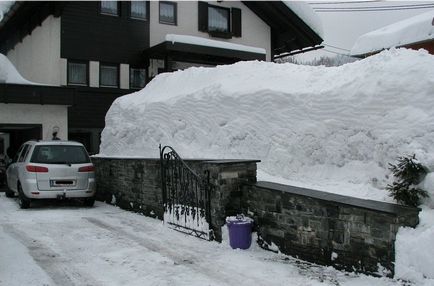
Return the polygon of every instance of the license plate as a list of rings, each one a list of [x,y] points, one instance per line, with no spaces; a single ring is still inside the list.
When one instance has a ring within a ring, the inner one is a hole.
[[[71,187],[75,186],[75,180],[50,180],[50,187]]]

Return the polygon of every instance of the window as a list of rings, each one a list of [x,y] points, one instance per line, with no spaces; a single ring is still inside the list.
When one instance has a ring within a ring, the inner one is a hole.
[[[144,87],[146,82],[146,69],[138,68],[131,68],[130,71],[130,88],[135,89],[140,89]]]
[[[119,78],[118,65],[100,64],[100,86],[103,87],[113,87],[117,88],[119,84]]]
[[[17,152],[17,154],[16,152],[12,161],[14,163],[18,161],[18,158],[20,154],[24,147],[24,145],[22,145]]]
[[[117,16],[119,15],[118,10],[118,2],[116,1],[101,1],[101,14]]]
[[[210,32],[214,32],[229,33],[230,31],[230,19],[229,14],[230,16],[230,10],[225,8],[214,6],[208,6],[208,31]]]
[[[66,145],[38,145],[40,146],[35,146],[30,162],[34,163],[49,164],[82,164],[91,162],[89,158],[84,147],[80,146]]]
[[[134,19],[146,20],[147,18],[147,9],[146,2],[144,1],[131,1],[131,6],[130,17]]]
[[[29,150],[30,145],[26,144],[23,149],[18,160],[18,162],[22,162],[25,161],[25,160],[27,156],[27,154]]]
[[[234,37],[241,37],[242,28],[241,13],[241,9],[237,8],[227,8],[208,4],[207,2],[199,1],[198,4],[198,30],[202,32],[208,33],[211,37],[229,38]]]
[[[68,61],[68,70],[67,75],[68,81],[68,85],[79,85],[86,86],[88,81],[87,72],[88,68],[87,67],[87,63],[83,62]]]
[[[176,3],[172,2],[159,2],[159,22],[165,24],[177,25],[177,7]]]

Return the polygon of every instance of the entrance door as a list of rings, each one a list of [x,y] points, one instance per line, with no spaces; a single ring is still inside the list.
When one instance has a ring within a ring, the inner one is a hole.
[[[0,150],[0,154],[5,152],[9,158],[13,158],[21,145],[25,142],[31,140],[42,140],[42,124],[0,124],[0,135],[3,139],[3,150]]]

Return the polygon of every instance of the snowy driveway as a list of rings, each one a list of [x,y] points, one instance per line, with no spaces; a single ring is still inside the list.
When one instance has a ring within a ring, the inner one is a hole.
[[[160,221],[125,211],[98,201],[94,208],[86,208],[72,203],[42,202],[27,210],[20,210],[15,200],[6,198],[4,193],[0,193],[0,285],[195,285],[366,285],[397,285],[396,281],[344,273],[330,268],[300,263],[294,259],[262,250],[256,246],[247,251],[233,251],[225,243],[208,242],[191,237],[166,228]]]

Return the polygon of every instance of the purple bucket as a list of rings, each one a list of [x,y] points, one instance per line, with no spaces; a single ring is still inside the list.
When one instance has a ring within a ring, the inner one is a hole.
[[[252,238],[251,234],[253,221],[251,218],[245,217],[242,215],[238,215],[235,217],[226,217],[227,228],[228,226],[230,244],[231,248],[235,249],[239,248],[240,249],[247,249],[250,247]]]

